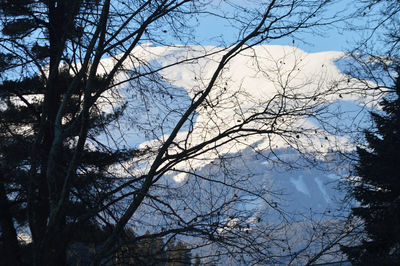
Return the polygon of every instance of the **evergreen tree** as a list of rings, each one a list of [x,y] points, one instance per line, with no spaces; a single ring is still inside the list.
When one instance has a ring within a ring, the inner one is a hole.
[[[94,105],[88,112],[86,121],[82,122],[82,108],[85,91],[90,86],[93,90],[104,85],[104,78],[97,75],[90,76],[87,72],[78,78],[68,66],[68,53],[65,49],[73,42],[79,42],[82,21],[80,17],[83,12],[95,14],[97,0],[52,1],[22,0],[14,1],[6,0],[0,2],[0,12],[2,16],[2,48],[0,52],[0,70],[4,73],[1,77],[0,90],[0,246],[1,255],[0,265],[18,265],[22,263],[20,254],[28,258],[29,264],[54,265],[53,258],[59,266],[65,264],[67,246],[74,241],[100,241],[95,237],[98,226],[94,215],[109,201],[114,197],[106,192],[119,184],[109,170],[110,165],[130,159],[134,156],[135,150],[113,150],[99,145],[94,150],[88,143],[97,143],[96,138],[109,123],[118,119],[124,109],[124,105],[118,107],[111,113],[106,114]],[[55,140],[55,122],[63,97],[69,98],[63,112],[63,140],[52,152],[52,146]],[[17,227],[23,228],[29,226],[33,241],[31,249],[22,249],[26,252],[31,250],[32,254],[24,254],[17,237]],[[48,229],[47,224],[52,215],[50,205],[57,201],[66,185],[68,192],[56,218],[55,227]],[[80,153],[74,155],[77,139],[83,127],[85,131],[86,143]],[[31,74],[27,71],[34,64],[41,66],[48,64],[48,73],[35,73]],[[53,180],[49,180],[49,156],[55,156],[52,176]],[[9,42],[19,43],[18,47],[11,53]],[[72,175],[67,173],[71,167],[76,168]],[[51,256],[46,254],[48,250],[55,250]],[[16,78],[12,75],[18,72],[22,75]],[[17,54],[18,48],[26,52]],[[69,174],[68,183],[64,182]],[[71,159],[77,157],[71,165]]]
[[[201,260],[198,254],[196,254],[195,257],[194,266],[200,266],[201,264]]]
[[[160,236],[154,237],[147,231],[144,238],[138,241],[134,241],[134,234],[128,230],[126,233],[127,238],[125,239],[127,244],[122,245],[118,252],[114,255],[113,260],[115,265],[147,265],[170,266],[191,266],[191,250],[181,241],[176,242],[174,239],[170,239],[166,245]]]
[[[365,131],[365,136],[368,144],[366,148],[358,148],[357,151],[359,159],[356,171],[359,179],[353,182],[351,191],[351,195],[359,202],[360,206],[352,209],[352,213],[364,221],[365,236],[360,245],[351,247],[344,247],[343,249],[353,263],[357,265],[398,265],[400,262],[400,78],[398,77],[395,84],[393,94],[386,98],[381,102],[382,112],[374,112],[371,114],[376,128]]]
[[[172,243],[169,247],[169,248],[167,252],[167,261],[166,266],[190,266],[191,264],[191,251],[183,242],[179,241],[176,243]]]
[[[23,166],[29,161],[31,155],[28,151],[34,149],[34,136],[40,123],[40,117],[36,111],[42,108],[42,101],[45,84],[39,77],[24,79],[20,81],[7,81],[0,85],[0,90],[6,92],[0,98],[3,103],[3,109],[0,113],[0,168],[1,180],[0,184],[1,224],[1,237],[0,247],[4,252],[3,260],[5,265],[13,265],[18,264],[12,256],[19,254],[15,228],[14,224],[24,227],[28,224],[27,204],[28,185],[30,174],[29,169]],[[70,183],[71,195],[64,206],[63,215],[63,232],[58,232],[61,239],[65,240],[65,245],[73,241],[99,241],[90,235],[96,234],[96,221],[90,213],[102,207],[106,201],[113,199],[102,191],[107,191],[117,183],[108,172],[108,167],[118,162],[131,158],[134,154],[134,150],[117,151],[103,150],[94,150],[86,147],[80,155],[81,157],[78,167],[79,171],[72,177]],[[89,139],[94,138],[107,123],[116,119],[122,113],[118,111],[112,114],[96,113],[91,114],[91,120],[89,124]],[[34,184],[36,203],[32,208],[43,219],[49,216],[48,205],[41,203],[41,198],[47,195],[46,187],[40,187],[40,184]],[[70,143],[74,141],[77,132],[72,131],[61,148],[60,157],[57,161],[62,165],[68,165],[68,161],[73,152],[70,147]],[[72,78],[67,72],[60,72],[58,86],[62,92]],[[71,117],[75,117],[79,104],[79,95],[74,96],[75,101],[71,103],[66,112]],[[38,99],[25,106],[14,94],[26,96],[33,95]],[[45,154],[38,159],[38,164],[45,164],[47,159]],[[59,167],[59,171],[66,171],[64,167]],[[59,188],[63,185],[60,179]],[[101,78],[97,78],[97,82],[101,82]]]
[[[164,243],[162,237],[158,237],[152,238],[150,237],[140,240],[133,248],[134,251],[131,258],[133,259],[135,265],[151,265],[164,266],[165,264],[166,252],[164,248]],[[148,237],[149,233],[147,230],[146,234]]]

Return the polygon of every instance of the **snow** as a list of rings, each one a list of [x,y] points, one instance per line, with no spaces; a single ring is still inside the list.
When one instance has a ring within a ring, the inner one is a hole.
[[[323,182],[317,177],[314,178],[314,179],[317,185],[323,196],[323,197],[327,203],[330,203],[331,201],[329,194],[327,192]]]
[[[232,59],[224,68],[207,98],[207,103],[202,104],[193,115],[192,124],[188,123],[181,129],[174,141],[182,146],[192,147],[212,138],[224,131],[270,106],[270,111],[278,108],[284,99],[284,107],[288,112],[315,104],[315,113],[310,109],[310,116],[287,116],[284,121],[276,121],[282,130],[296,130],[298,137],[292,133],[293,140],[275,134],[250,136],[203,153],[195,158],[180,162],[175,168],[185,171],[203,171],[222,156],[240,156],[246,165],[259,176],[251,182],[272,185],[286,195],[287,205],[294,208],[320,205],[322,209],[332,203],[331,196],[335,191],[325,185],[339,179],[343,173],[331,168],[328,172],[287,170],[276,168],[270,160],[251,159],[256,151],[271,159],[270,150],[281,151],[278,158],[287,162],[302,163],[293,147],[305,154],[313,154],[321,167],[325,162],[329,162],[328,154],[333,151],[350,152],[354,150],[351,136],[334,131],[337,124],[349,132],[358,126],[362,126],[362,120],[367,112],[366,104],[374,98],[367,95],[361,96],[351,93],[347,89],[361,84],[342,73],[343,65],[336,63],[346,55],[340,52],[307,53],[295,47],[272,45],[260,45],[247,49]],[[196,98],[200,92],[205,90],[226,49],[210,46],[189,46],[157,47],[149,43],[135,48],[116,78],[118,85],[104,97],[108,110],[126,100],[128,101],[127,115],[119,126],[123,128],[118,132],[110,131],[118,135],[124,145],[157,151],[169,135],[181,115]],[[136,158],[129,163],[134,174],[144,174],[149,168],[154,157],[150,156],[146,158]],[[157,75],[138,84],[133,81],[123,82],[133,76],[146,72],[149,68],[160,69]],[[120,56],[102,60],[101,74],[108,72]],[[190,176],[185,173],[178,173],[170,176],[176,183],[182,183]],[[256,121],[248,124],[248,128],[269,129],[268,125]],[[182,150],[176,145],[167,150],[169,154],[178,154]],[[160,83],[160,87],[154,87],[151,78],[157,79]],[[120,96],[111,105],[108,100],[114,95]],[[128,115],[133,115],[136,120],[132,120]],[[320,119],[330,123],[322,124]],[[162,95],[175,95],[170,98]],[[339,88],[342,94],[335,92]],[[263,118],[270,118],[266,114]]]
[[[300,192],[308,196],[311,196],[308,188],[303,179],[303,176],[301,175],[297,177],[290,177],[290,182],[295,185],[295,188]]]

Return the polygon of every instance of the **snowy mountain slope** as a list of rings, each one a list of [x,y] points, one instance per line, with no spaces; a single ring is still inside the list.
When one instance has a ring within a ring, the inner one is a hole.
[[[351,93],[348,88],[359,85],[343,74],[334,62],[345,54],[338,52],[329,52],[310,54],[293,47],[283,46],[257,46],[245,50],[230,61],[221,74],[205,103],[200,106],[181,130],[176,140],[177,146],[169,151],[170,154],[179,153],[179,144],[189,148],[214,138],[219,134],[246,121],[246,127],[263,131],[278,128],[277,133],[257,134],[246,136],[231,135],[239,139],[203,153],[189,160],[182,162],[176,167],[188,172],[203,172],[216,160],[224,156],[238,156],[257,179],[254,183],[262,182],[267,183],[282,194],[280,205],[290,211],[311,208],[322,211],[332,205],[336,194],[334,181],[339,177],[347,174],[347,168],[338,169],[327,159],[332,151],[351,152],[354,148],[351,137],[353,132],[359,132],[358,127],[366,113],[364,103],[370,100]],[[128,61],[117,78],[120,101],[128,100],[127,114],[116,135],[120,134],[117,145],[140,146],[156,150],[165,140],[181,116],[191,103],[206,87],[224,51],[217,47],[184,46],[170,47],[153,47],[150,43],[135,49],[132,54],[142,61],[134,60]],[[147,72],[150,68],[162,68],[157,75],[148,75],[146,80],[123,82],[128,79]],[[135,172],[145,173],[150,161],[143,160],[135,165]],[[182,182],[189,176],[184,173],[178,173],[171,176],[176,182]],[[113,58],[102,60],[105,73],[113,64]],[[136,120],[130,119],[133,114]]]

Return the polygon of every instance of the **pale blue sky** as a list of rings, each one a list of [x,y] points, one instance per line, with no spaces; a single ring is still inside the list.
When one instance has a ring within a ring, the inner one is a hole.
[[[348,51],[359,38],[358,33],[347,30],[343,30],[344,23],[338,22],[337,23],[325,28],[320,31],[323,36],[315,34],[297,34],[297,38],[304,40],[307,43],[303,43],[297,40],[294,43],[294,45],[308,52],[337,51]],[[221,37],[228,43],[235,40],[237,36],[237,32],[226,21],[213,17],[205,16],[201,16],[199,20],[199,26],[195,33],[202,44],[209,45],[217,45],[221,43]],[[339,0],[335,5],[330,6],[328,15],[333,15],[340,11],[342,16],[350,15],[355,9],[351,1],[345,0]],[[290,37],[272,41],[270,44],[283,45],[293,45],[293,38]],[[210,39],[210,36],[219,36]],[[364,22],[356,21],[360,23]]]

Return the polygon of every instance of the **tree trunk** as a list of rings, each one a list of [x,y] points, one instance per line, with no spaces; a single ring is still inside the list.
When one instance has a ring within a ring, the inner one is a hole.
[[[12,217],[10,209],[10,204],[6,194],[4,184],[0,181],[0,218],[1,234],[2,242],[5,244],[0,248],[4,251],[1,259],[0,259],[2,263],[5,263],[5,265],[16,266],[21,265],[20,260],[20,252],[18,243],[17,234],[14,226]],[[0,173],[1,180],[3,180],[2,174]]]

